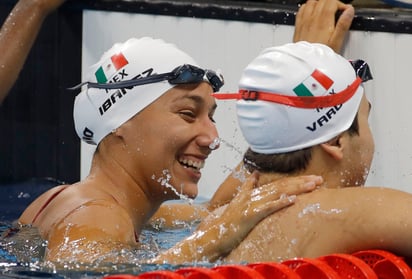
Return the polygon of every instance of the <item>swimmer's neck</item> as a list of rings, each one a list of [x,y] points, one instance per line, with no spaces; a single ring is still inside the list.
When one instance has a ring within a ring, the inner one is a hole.
[[[119,204],[121,204],[131,217],[136,233],[139,234],[144,226],[152,216],[158,209],[163,201],[161,200],[154,200],[146,188],[145,183],[141,181],[127,169],[114,157],[106,156],[105,154],[95,153],[93,157],[90,173],[84,181],[92,187],[96,187],[99,191],[103,191],[109,194]]]
[[[272,181],[277,180],[284,178],[308,175],[315,175],[322,176],[324,183],[318,187],[323,188],[337,188],[346,187],[349,185],[345,185],[345,180],[347,177],[345,170],[344,171],[345,166],[339,161],[333,159],[322,151],[322,149],[317,147],[313,147],[311,158],[307,165],[304,169],[287,173],[273,172],[261,172],[259,182],[261,184],[266,184]]]
[[[343,181],[341,178],[341,172],[328,169],[319,170],[318,168],[313,169],[309,167],[306,170],[292,173],[285,173],[265,172],[261,172],[259,178],[259,185],[264,185],[280,179],[284,179],[289,177],[293,177],[311,175],[317,175],[323,177],[323,183],[316,188],[334,188],[332,189],[339,188],[348,187],[348,185],[344,185]],[[349,185],[352,186],[354,185]]]

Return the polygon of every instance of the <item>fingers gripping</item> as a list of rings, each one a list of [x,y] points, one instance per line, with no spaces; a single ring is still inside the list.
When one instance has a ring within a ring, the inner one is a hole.
[[[293,42],[302,41],[306,41],[314,43],[322,43],[327,45],[337,52],[340,52],[347,32],[348,32],[354,16],[354,11],[353,7],[336,0],[310,0],[301,6],[296,16],[295,31],[293,38]],[[341,15],[336,18],[341,10]]]
[[[345,37],[346,34],[349,30],[353,20],[355,13],[353,6],[349,5],[345,5],[344,4],[345,8],[342,13],[339,17],[336,23],[335,31],[331,39],[332,42],[335,42],[335,46],[332,47],[335,51],[340,50],[342,47]]]

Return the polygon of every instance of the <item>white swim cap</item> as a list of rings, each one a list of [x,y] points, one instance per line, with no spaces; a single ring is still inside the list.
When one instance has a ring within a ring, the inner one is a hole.
[[[163,81],[154,83],[127,88],[106,90],[107,89],[88,88],[79,93],[75,99],[73,116],[76,130],[79,137],[87,143],[97,145],[103,138],[128,120],[174,86],[167,81]],[[162,40],[145,37],[140,39],[132,38],[121,44],[116,44],[103,55],[98,63],[91,67],[90,77],[86,80],[90,82],[107,83],[136,79],[154,74],[170,72],[177,67],[186,64],[197,65],[195,60],[172,44],[166,43]]]
[[[359,86],[361,82],[350,62],[325,45],[301,42],[275,47],[267,48],[246,67],[239,82],[239,90],[248,96],[243,95],[236,104],[238,120],[243,135],[253,151],[264,154],[274,154],[294,151],[309,147],[328,141],[350,127],[357,113],[363,94],[363,87]],[[266,101],[276,97],[276,101]],[[326,102],[319,101],[327,98]]]

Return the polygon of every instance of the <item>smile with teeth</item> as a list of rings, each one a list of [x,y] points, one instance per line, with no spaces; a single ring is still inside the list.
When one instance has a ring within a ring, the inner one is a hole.
[[[205,162],[203,161],[195,161],[188,159],[180,158],[179,161],[184,167],[188,167],[193,168],[197,170],[199,170],[203,168],[205,164]]]

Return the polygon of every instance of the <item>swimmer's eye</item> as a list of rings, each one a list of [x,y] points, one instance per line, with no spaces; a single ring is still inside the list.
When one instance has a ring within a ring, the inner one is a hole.
[[[216,122],[213,115],[209,115],[209,119],[214,123],[216,123]]]
[[[196,114],[194,112],[187,110],[183,111],[180,111],[179,114],[183,116],[184,119],[192,121],[196,118]]]

